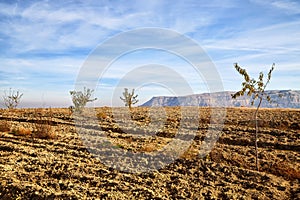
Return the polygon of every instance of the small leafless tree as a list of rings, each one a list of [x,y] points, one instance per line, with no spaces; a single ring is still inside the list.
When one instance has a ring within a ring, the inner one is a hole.
[[[260,72],[259,75],[258,80],[252,79],[250,77],[246,70],[242,68],[236,63],[235,62],[234,66],[238,73],[243,76],[244,80],[244,82],[242,82],[242,89],[231,96],[235,99],[240,96],[243,96],[247,91],[247,95],[250,96],[251,100],[251,104],[252,106],[257,99],[258,101],[257,108],[256,108],[254,116],[255,116],[255,126],[256,130],[255,135],[255,143],[256,163],[256,167],[258,171],[259,169],[258,156],[258,143],[257,145],[258,139],[258,112],[263,100],[267,100],[270,104],[271,100],[270,96],[265,93],[265,90],[270,81],[272,72],[274,69],[275,64],[274,63],[268,73],[266,82],[264,82],[264,76],[263,72]]]
[[[91,99],[90,99],[94,90],[92,90],[88,88],[84,87],[84,91],[70,91],[70,95],[72,96],[72,101],[74,105],[74,111],[80,112],[81,113],[83,109],[86,105],[88,102],[92,102],[98,99],[97,98]]]
[[[23,93],[21,93],[18,91],[12,90],[10,87],[8,94],[5,90],[4,93],[3,98],[5,106],[9,109],[14,109],[18,106],[23,95]]]
[[[139,100],[136,98],[139,96],[134,94],[135,90],[133,88],[131,94],[129,91],[128,93],[128,88],[124,88],[123,97],[125,98],[120,97],[121,100],[125,102],[125,106],[128,106],[131,111],[132,105],[136,104]]]

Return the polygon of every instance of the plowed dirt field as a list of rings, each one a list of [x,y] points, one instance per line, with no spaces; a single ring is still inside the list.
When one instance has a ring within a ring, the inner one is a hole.
[[[183,120],[180,107],[164,108],[164,114],[155,116],[155,112],[150,113],[149,108],[134,108],[129,114],[129,124],[122,118],[123,108],[96,108],[97,121],[93,124],[88,121],[84,117],[79,120],[66,109],[18,109],[13,111],[1,110],[0,117],[0,199],[183,199],[300,199],[300,109],[261,109],[259,113],[259,171],[256,171],[254,143],[255,127],[253,116],[255,109],[245,108],[227,108],[224,123],[216,121],[210,116],[214,108],[192,108],[199,111],[196,128],[188,123],[196,121],[191,117]],[[212,128],[221,124],[221,131],[216,143],[211,150],[203,148],[207,135],[207,130]],[[186,140],[191,142],[190,146],[179,154],[173,153],[182,147],[179,145],[162,153],[151,162],[151,155],[161,151],[173,141],[183,144],[180,140]],[[195,132],[195,137],[175,137],[179,130],[184,133]],[[140,155],[131,159],[127,155]],[[48,135],[37,131],[52,132]],[[155,128],[154,124],[161,124],[160,128]]]

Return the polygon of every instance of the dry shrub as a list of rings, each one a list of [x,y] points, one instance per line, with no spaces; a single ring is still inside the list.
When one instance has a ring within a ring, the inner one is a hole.
[[[282,162],[274,163],[270,169],[271,172],[276,175],[279,175],[292,180],[299,179],[300,179],[300,169],[296,167],[290,163],[283,161]]]
[[[12,124],[11,121],[12,121],[11,117],[12,117],[10,110],[6,109],[0,109],[0,115],[2,119],[0,122],[0,131],[3,132],[9,132],[11,128]],[[7,119],[11,118],[10,119],[10,120]]]
[[[190,150],[185,151],[182,155],[181,153],[180,158],[184,159],[191,160],[197,157],[198,156],[198,152],[194,152]]]
[[[9,132],[11,127],[10,123],[8,121],[4,120],[2,121],[0,121],[0,131],[3,132]]]
[[[190,160],[197,158],[199,155],[199,151],[195,145],[195,141],[193,141],[191,145],[189,147],[184,153],[180,155],[180,158]]]
[[[55,139],[56,137],[55,129],[54,129],[52,120],[53,114],[51,108],[50,109],[50,110],[45,113],[46,112],[42,112],[42,109],[37,109],[35,112],[35,116],[36,120],[34,124],[34,129],[33,134],[32,134],[34,138],[47,139]],[[42,116],[45,115],[45,117]]]
[[[32,132],[29,128],[25,128],[21,126],[13,128],[11,132],[15,135],[22,136],[31,136]]]
[[[46,124],[37,124],[36,122],[35,127],[35,129],[33,133],[33,137],[43,139],[55,139],[56,137],[55,129],[50,125]]]
[[[210,157],[212,161],[220,163],[221,162],[225,160],[224,155],[223,157],[223,152],[221,150],[217,149],[213,149],[210,153]]]
[[[157,150],[156,146],[154,145],[156,144],[145,144],[145,145],[141,147],[140,151],[143,152],[152,152]]]
[[[100,112],[98,113],[97,114],[97,118],[101,120],[102,119],[107,119],[108,117],[106,113],[104,112]]]
[[[129,137],[124,139],[127,143],[127,144],[131,144],[133,142],[133,138],[132,137]]]

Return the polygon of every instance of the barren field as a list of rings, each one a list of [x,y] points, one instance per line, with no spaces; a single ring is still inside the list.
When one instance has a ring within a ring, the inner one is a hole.
[[[148,108],[135,108],[129,113],[123,108],[112,108],[105,107],[96,109],[95,120],[89,120],[89,115],[75,116],[67,109],[19,109],[12,111],[2,109],[0,115],[0,199],[300,199],[300,109],[261,109],[259,113],[259,158],[260,170],[256,171],[254,143],[255,125],[253,119],[254,109],[246,108],[227,108],[224,122],[214,119],[211,115],[215,108],[191,108],[194,112],[187,117],[182,115],[182,107],[166,108],[156,114]],[[211,150],[207,146],[207,137],[218,140]],[[221,126],[221,134],[213,135],[207,135],[208,130],[215,130]],[[182,148],[187,141],[191,142],[189,149]],[[164,148],[172,143],[171,148]]]

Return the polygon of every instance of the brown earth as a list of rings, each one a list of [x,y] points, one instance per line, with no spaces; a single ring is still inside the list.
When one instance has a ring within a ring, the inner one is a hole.
[[[122,108],[96,108],[96,115],[86,111],[80,116],[72,115],[68,109],[19,109],[12,111],[2,109],[0,115],[0,199],[300,199],[300,109],[261,109],[259,113],[259,158],[260,170],[256,171],[255,164],[254,137],[255,131],[253,117],[255,109],[243,108],[227,108],[223,124],[221,118],[213,113],[222,114],[221,109],[209,108],[193,108],[189,111],[184,113],[182,108],[178,107],[149,111],[149,108],[134,108],[130,114]],[[207,134],[209,129],[214,133],[218,128],[222,129],[221,134]],[[218,140],[212,149],[208,148],[209,141]],[[186,140],[192,142],[187,150],[183,148]],[[92,120],[91,116],[97,116],[97,120]],[[196,133],[195,137],[191,137],[191,133]]]

